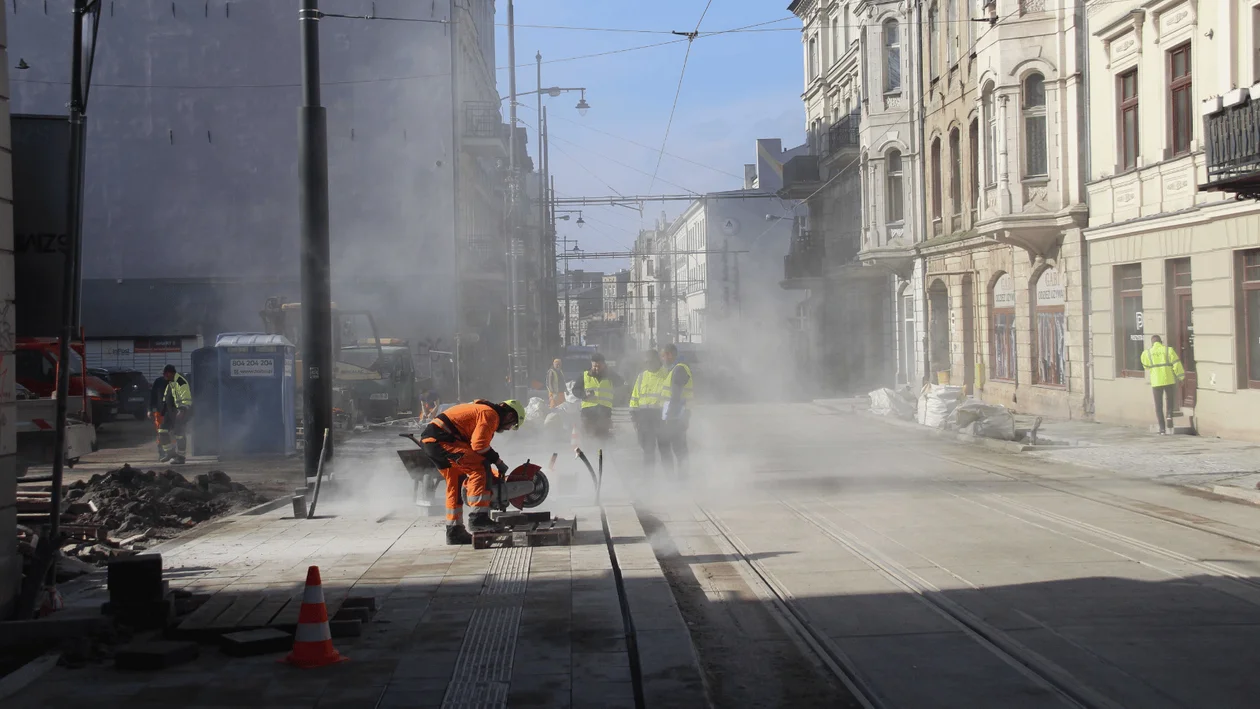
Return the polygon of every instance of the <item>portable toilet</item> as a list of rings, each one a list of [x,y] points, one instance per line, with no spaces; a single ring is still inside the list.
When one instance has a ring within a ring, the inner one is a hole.
[[[220,354],[218,349],[212,346],[199,348],[192,353],[192,362],[191,383],[194,415],[190,427],[191,453],[196,456],[219,456],[219,371],[218,358]]]
[[[296,452],[295,375],[295,346],[281,335],[249,333],[230,333],[221,335],[216,339],[218,406],[218,450],[220,458],[228,458],[266,455],[290,455]]]

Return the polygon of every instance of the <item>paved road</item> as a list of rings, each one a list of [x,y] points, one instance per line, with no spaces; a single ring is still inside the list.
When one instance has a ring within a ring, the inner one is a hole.
[[[838,413],[809,404],[709,408],[699,415],[693,439],[698,461],[692,495],[641,485],[640,513],[680,597],[717,706],[1032,707],[1254,707],[1260,690],[1260,509],[1144,479],[918,436],[861,415]]]

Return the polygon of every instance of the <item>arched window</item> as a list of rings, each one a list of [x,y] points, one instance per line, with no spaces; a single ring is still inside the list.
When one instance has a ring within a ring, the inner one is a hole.
[[[970,190],[969,206],[971,213],[971,222],[973,226],[978,218],[979,188],[979,152],[980,148],[979,119],[973,119],[969,128],[969,144],[968,148],[969,156],[969,177],[968,182]]]
[[[818,47],[816,38],[810,38],[808,42],[808,73],[811,80],[817,78],[818,72]]]
[[[928,47],[930,78],[937,78],[939,75],[939,50],[940,46],[939,29],[939,9],[934,3],[930,8],[928,14]]]
[[[1031,177],[1048,175],[1046,98],[1043,75],[1034,72],[1024,80],[1022,103],[1024,122],[1024,174]]]
[[[985,127],[985,185],[990,186],[996,186],[997,180],[998,130],[995,103],[994,88],[992,83],[987,83],[982,93],[982,110]]]
[[[904,193],[903,178],[902,155],[899,150],[893,149],[887,153],[885,162],[886,170],[886,187],[887,223],[892,224],[904,221],[904,205],[903,201]]]
[[[1065,285],[1058,270],[1052,267],[1044,270],[1038,277],[1034,291],[1032,339],[1033,351],[1033,383],[1055,386],[1066,386],[1065,362],[1066,358]]]
[[[957,0],[947,0],[947,17],[946,21],[947,25],[946,29],[947,43],[947,56],[948,66],[952,66],[958,61],[959,27],[957,5]]]
[[[957,127],[950,131],[949,142],[949,158],[951,170],[950,182],[951,216],[951,231],[961,230],[961,219],[963,199],[962,170],[962,157],[960,131]]]
[[[842,24],[842,16],[839,14],[832,16],[831,25],[832,29],[831,36],[832,52],[831,59],[832,63],[838,62],[844,52],[844,47],[841,43],[840,29]]]
[[[942,210],[942,171],[941,142],[939,137],[933,140],[931,146],[931,191],[933,226],[933,235],[941,234]]]
[[[885,79],[884,84],[885,92],[891,93],[901,91],[901,47],[899,33],[899,24],[896,20],[890,19],[883,23],[884,53],[884,69]]]
[[[1015,381],[1016,375],[1015,287],[1010,273],[1002,273],[994,283],[991,290],[990,379],[1004,381]]]

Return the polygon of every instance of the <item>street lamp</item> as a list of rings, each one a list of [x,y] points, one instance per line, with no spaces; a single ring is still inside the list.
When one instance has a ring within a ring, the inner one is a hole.
[[[581,97],[579,101],[576,106],[580,116],[585,116],[590,107],[585,98],[585,91],[583,88]]]

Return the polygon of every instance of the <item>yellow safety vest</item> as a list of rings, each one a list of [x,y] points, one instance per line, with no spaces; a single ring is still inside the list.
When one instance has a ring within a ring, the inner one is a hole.
[[[1156,343],[1141,354],[1141,362],[1144,368],[1150,372],[1150,385],[1154,387],[1165,386],[1177,383],[1184,379],[1185,374],[1183,366],[1176,352],[1162,343]]]
[[[688,365],[681,363],[676,363],[670,370],[666,377],[663,385],[662,396],[667,400],[672,397],[673,385],[673,375],[680,367],[687,373],[687,381],[683,387],[682,397],[685,403],[691,401],[694,393],[693,389],[694,379]]]
[[[186,379],[177,373],[168,384],[165,399],[173,402],[175,408],[184,408],[191,407],[193,401],[190,387]]]
[[[661,396],[666,376],[664,368],[654,370],[644,370],[638,375],[632,391],[629,404],[630,408],[659,408]]]
[[[589,408],[597,406],[603,406],[611,409],[613,407],[614,389],[612,381],[608,378],[600,379],[594,376],[587,370],[584,374],[584,389],[594,392],[594,398],[582,401],[581,408]]]

